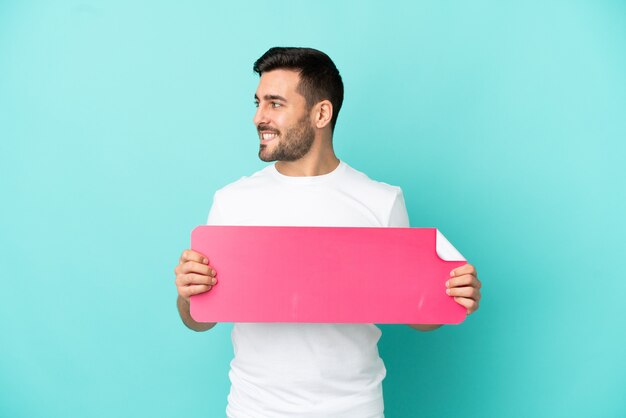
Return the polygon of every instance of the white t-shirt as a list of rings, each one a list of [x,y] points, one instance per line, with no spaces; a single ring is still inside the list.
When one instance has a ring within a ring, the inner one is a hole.
[[[228,399],[227,416],[232,418],[287,417],[340,417],[383,418],[382,382],[387,372],[379,356],[377,345],[381,332],[378,327],[372,324],[235,323],[232,332],[234,355],[230,371],[231,389]],[[390,227],[408,227],[409,223],[401,188],[371,180],[364,174],[341,162],[330,174],[310,177],[291,177],[280,174],[272,164],[249,177],[245,177],[217,191],[208,219],[208,225]],[[304,268],[316,269],[315,264]]]

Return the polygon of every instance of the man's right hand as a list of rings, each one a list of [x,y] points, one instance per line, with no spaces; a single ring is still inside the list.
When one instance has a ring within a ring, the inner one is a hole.
[[[216,275],[216,271],[209,265],[209,261],[207,257],[191,249],[187,249],[182,252],[179,262],[174,271],[176,276],[175,284],[176,284],[179,296],[188,304],[190,296],[195,295],[209,291],[217,282]]]

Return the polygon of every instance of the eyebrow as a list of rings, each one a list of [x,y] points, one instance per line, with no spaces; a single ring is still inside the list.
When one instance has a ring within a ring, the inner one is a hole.
[[[282,101],[287,102],[287,99],[279,95],[274,95],[268,94],[263,96],[264,100],[270,101],[271,100],[278,100]],[[259,99],[257,95],[255,93],[254,98],[257,101],[259,101]]]

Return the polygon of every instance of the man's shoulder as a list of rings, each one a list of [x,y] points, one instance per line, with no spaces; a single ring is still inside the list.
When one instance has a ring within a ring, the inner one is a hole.
[[[228,195],[234,193],[236,194],[242,191],[257,189],[261,184],[265,184],[270,177],[271,165],[269,165],[247,176],[243,176],[237,180],[226,185],[216,191],[216,194],[223,195]]]
[[[381,195],[395,195],[401,192],[401,188],[384,182],[372,179],[366,174],[346,164],[345,174],[346,186],[351,187],[357,187],[380,196]]]

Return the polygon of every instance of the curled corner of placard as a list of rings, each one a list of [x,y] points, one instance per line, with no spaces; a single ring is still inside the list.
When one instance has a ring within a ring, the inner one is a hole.
[[[449,242],[441,232],[437,228],[436,241],[436,250],[437,254],[442,260],[447,261],[466,261],[462,254]]]

